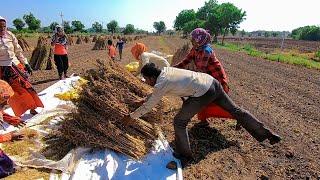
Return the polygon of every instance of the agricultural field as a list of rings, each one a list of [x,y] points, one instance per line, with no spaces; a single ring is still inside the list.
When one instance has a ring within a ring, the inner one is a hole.
[[[226,37],[225,42],[233,43],[238,44],[244,45],[248,44],[251,45],[259,50],[266,52],[275,52],[273,51],[278,50],[281,48],[282,40],[281,38],[260,38],[240,37]],[[301,53],[313,53],[319,50],[320,50],[320,42],[318,41],[309,41],[299,40],[289,39],[285,39],[283,45],[283,49],[286,51],[295,51]]]
[[[225,49],[215,48],[216,54],[223,65],[229,78],[230,90],[230,95],[237,104],[250,111],[269,127],[284,137],[282,142],[273,146],[266,143],[258,143],[243,130],[235,131],[235,121],[227,119],[210,119],[210,127],[204,128],[197,127],[198,122],[196,116],[188,127],[192,148],[196,160],[183,169],[184,179],[295,179],[320,178],[320,114],[319,110],[320,104],[320,71],[274,61],[268,61],[262,58],[250,56],[242,52],[229,51]],[[80,75],[87,70],[95,67],[95,59],[105,59],[107,55],[107,50],[92,50],[94,42],[79,44],[75,44],[69,47],[69,58],[71,64],[69,74],[75,73]],[[150,51],[154,50],[173,55],[177,49],[189,41],[173,36],[148,36],[138,40],[131,41],[125,46],[123,58],[119,63],[124,65],[135,60],[129,51],[136,41],[145,43]],[[181,104],[179,98],[167,97],[169,101],[164,105],[164,117],[161,128],[167,139],[173,146],[174,133],[172,123],[173,117],[178,111]],[[39,92],[57,81],[58,77],[55,70],[40,70],[34,72],[31,80],[35,88]],[[280,44],[279,40],[245,39],[241,40],[228,38],[226,42],[251,44],[258,49],[265,51],[274,51]],[[303,53],[315,52],[320,43],[290,40],[286,40],[284,49],[297,49]],[[36,47],[37,38],[31,37],[26,39],[31,47]],[[32,50],[23,53],[30,59]]]

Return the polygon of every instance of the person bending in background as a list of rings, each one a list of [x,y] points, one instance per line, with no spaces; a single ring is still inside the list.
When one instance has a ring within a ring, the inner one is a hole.
[[[107,42],[108,46],[107,45],[108,53],[109,57],[113,60],[115,60],[116,56],[116,49],[113,44],[112,40],[109,39]]]
[[[264,124],[247,111],[237,106],[225,92],[220,82],[206,73],[203,73],[180,69],[172,67],[164,67],[162,71],[152,63],[148,63],[141,69],[141,73],[146,80],[146,83],[153,87],[154,87],[153,92],[146,101],[137,102],[137,104],[143,104],[133,112],[125,116],[122,121],[125,126],[130,126],[134,121],[152,110],[155,105],[160,102],[163,96],[170,95],[180,97],[187,97],[187,100],[184,101],[180,110],[174,118],[173,122],[174,126],[176,149],[174,156],[184,161],[188,161],[193,159],[192,152],[190,146],[187,130],[187,126],[193,116],[210,103],[215,103],[219,105],[237,119],[241,126],[249,132],[257,141],[261,142],[268,139],[271,145],[280,142],[281,138],[270,130],[264,126]]]
[[[122,58],[122,53],[124,46],[125,42],[124,38],[120,38],[116,45],[116,49],[118,49],[120,58],[121,61]]]
[[[67,48],[67,44],[68,42],[67,37],[62,26],[58,25],[55,28],[55,33],[52,37],[51,42],[51,46],[53,46],[54,52],[54,61],[58,71],[58,75],[60,80],[64,78],[68,78],[67,73],[69,66]]]
[[[147,52],[147,47],[142,43],[137,43],[132,47],[131,52],[132,54],[139,63],[139,67],[137,71],[136,75],[139,75],[142,68],[145,64],[149,63],[153,63],[160,69],[164,68],[165,67],[169,67],[170,65],[168,61],[164,58],[158,55],[151,53]]]
[[[38,107],[44,107],[41,101],[36,92],[33,88],[29,80],[29,75],[33,74],[32,73],[32,69],[28,63],[27,59],[23,56],[22,51],[17,39],[13,33],[7,30],[6,25],[6,20],[2,17],[0,17],[0,78],[8,83],[12,88],[15,94],[10,98],[8,102],[16,116],[20,116],[30,109],[30,114],[36,114],[38,113],[34,110]],[[19,61],[24,68],[24,71],[16,65],[15,61]],[[6,117],[11,118],[8,114]]]
[[[179,63],[172,67],[180,68],[184,69],[189,63],[194,62],[196,68],[195,71],[209,74],[220,82],[224,90],[228,95],[229,89],[227,76],[223,67],[221,63],[217,58],[211,46],[211,36],[205,29],[199,28],[195,28],[191,33],[191,42],[193,46],[187,56]],[[206,107],[200,112],[198,114],[198,118],[201,122],[197,125],[204,126],[208,126],[209,124],[207,120],[208,117],[217,117],[234,118],[230,114],[226,112],[220,107],[214,104],[211,104]],[[239,128],[239,124],[237,124],[237,128]]]

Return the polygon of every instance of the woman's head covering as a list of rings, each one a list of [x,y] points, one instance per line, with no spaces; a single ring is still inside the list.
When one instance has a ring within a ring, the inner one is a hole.
[[[194,29],[191,33],[192,40],[193,39],[200,45],[198,46],[202,46],[211,42],[211,36],[205,29],[201,28],[198,28]]]
[[[5,28],[5,30],[0,32],[0,35],[1,37],[5,35],[7,30],[7,28]],[[0,17],[0,21],[2,21],[6,22],[6,19],[1,16]]]
[[[137,43],[132,47],[131,51],[133,56],[138,60],[139,60],[139,57],[142,53],[147,51],[147,47],[143,44],[141,43]]]
[[[62,26],[58,25],[55,27],[55,33],[62,32],[64,32],[64,30]]]
[[[14,95],[14,92],[10,85],[5,81],[1,80],[0,81],[0,104],[2,104],[2,103],[7,101],[10,97]]]
[[[4,17],[0,16],[0,21],[5,21],[6,23],[6,19]]]

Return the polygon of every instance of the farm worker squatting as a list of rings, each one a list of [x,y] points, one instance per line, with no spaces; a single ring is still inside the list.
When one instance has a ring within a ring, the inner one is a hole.
[[[145,101],[138,102],[141,106],[133,112],[123,118],[124,125],[129,125],[136,119],[147,113],[161,100],[163,96],[168,95],[182,97],[187,97],[188,99],[184,101],[181,109],[174,118],[174,125],[176,149],[175,156],[183,160],[188,160],[192,159],[192,155],[186,126],[190,122],[191,118],[203,108],[213,102],[220,106],[238,120],[241,126],[249,132],[257,141],[261,142],[268,139],[271,145],[277,143],[282,139],[279,136],[264,126],[264,124],[247,111],[236,105],[224,91],[221,83],[211,76],[205,73],[196,72],[170,67],[164,67],[162,71],[152,63],[148,63],[141,69],[141,73],[146,80],[146,83],[154,87],[152,95]]]
[[[2,114],[4,106],[7,105],[9,98],[13,96],[14,95],[14,91],[13,90],[8,83],[2,80],[0,80],[0,124],[2,125],[4,119],[3,118],[3,114]],[[0,149],[0,178],[3,178],[8,176],[15,172],[15,166],[13,161]],[[16,140],[20,140],[24,137],[23,133],[17,132],[12,132],[4,134],[0,134],[0,143],[2,143],[8,141]],[[24,126],[26,124],[22,123],[21,122],[20,126]]]
[[[199,28],[195,28],[191,33],[191,42],[193,46],[187,56],[179,63],[172,67],[180,68],[184,69],[189,63],[194,62],[196,67],[195,71],[200,72],[206,73],[210,75],[220,82],[225,92],[228,94],[229,90],[228,81],[227,76],[223,67],[221,63],[217,58],[210,44],[211,42],[211,36],[205,29]],[[198,124],[201,126],[208,126],[209,124],[206,119],[210,117],[227,118],[234,119],[231,114],[227,112],[219,106],[213,103],[212,103],[202,109],[198,114],[198,118],[201,122]],[[239,128],[239,122],[236,127]]]
[[[14,94],[9,100],[9,104],[13,110],[16,116],[20,116],[30,109],[30,114],[34,114],[38,113],[34,110],[38,107],[44,107],[41,101],[36,92],[33,88],[28,78],[32,74],[32,70],[26,58],[23,56],[22,51],[17,39],[13,33],[7,30],[6,25],[6,20],[2,17],[0,17],[0,79],[4,80],[13,88]],[[16,65],[17,60],[21,63],[20,68]],[[25,66],[23,70],[21,66]],[[9,116],[6,117],[10,118]]]
[[[154,63],[156,66],[157,67],[161,69],[165,67],[169,67],[170,65],[166,59],[158,55],[151,53],[147,52],[147,47],[142,43],[137,43],[132,47],[131,52],[132,54],[139,63],[139,69],[138,69],[136,74],[134,75],[139,75],[142,68],[145,64],[150,63]]]
[[[67,49],[67,44],[68,42],[67,37],[64,32],[63,27],[59,25],[58,24],[55,28],[55,33],[52,37],[51,42],[51,46],[55,47],[54,48],[54,61],[58,71],[58,75],[60,80],[64,77],[64,78],[68,78],[67,73],[69,66],[68,56]]]

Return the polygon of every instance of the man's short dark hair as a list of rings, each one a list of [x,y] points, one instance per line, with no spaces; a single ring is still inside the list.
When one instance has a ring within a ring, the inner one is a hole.
[[[112,45],[112,40],[109,39],[107,42],[108,45]]]
[[[141,70],[141,74],[146,77],[149,77],[158,78],[159,74],[160,76],[161,70],[156,67],[154,63],[148,63],[144,65]]]

